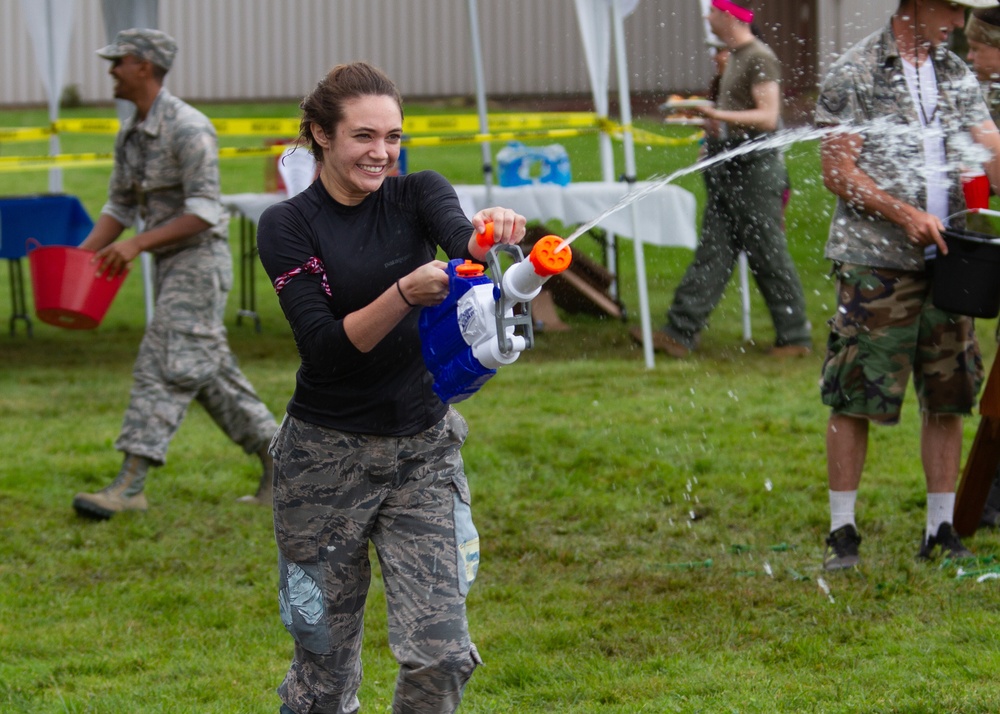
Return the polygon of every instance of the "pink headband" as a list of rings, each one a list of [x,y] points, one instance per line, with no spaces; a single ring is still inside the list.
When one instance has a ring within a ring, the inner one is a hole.
[[[753,11],[739,6],[729,0],[712,0],[712,6],[721,11],[728,13],[740,21],[748,24],[752,23],[753,17]]]

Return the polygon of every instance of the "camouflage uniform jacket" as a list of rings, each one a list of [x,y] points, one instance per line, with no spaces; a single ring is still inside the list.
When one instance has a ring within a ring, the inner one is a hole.
[[[145,119],[137,123],[134,115],[123,123],[115,141],[115,163],[109,185],[108,200],[101,211],[128,227],[141,218],[147,230],[166,223],[185,214],[194,214],[213,227],[184,240],[152,251],[162,255],[218,238],[225,239],[228,234],[228,218],[220,202],[218,146],[214,127],[206,116],[162,88]]]
[[[863,142],[857,164],[885,192],[913,206],[926,206],[925,164],[921,121],[905,80],[902,61],[889,24],[848,50],[830,69],[821,86],[815,116],[817,126],[856,125]],[[931,56],[937,79],[937,113],[943,133],[950,181],[949,216],[966,208],[958,176],[962,165],[981,163],[986,157],[972,140],[968,130],[990,118],[976,78],[958,56],[939,45]],[[834,261],[903,270],[924,270],[923,248],[911,245],[901,227],[882,218],[863,212],[838,197],[826,247],[826,257]],[[963,224],[960,217],[951,224],[959,227]]]
[[[981,82],[981,89],[982,93],[985,98],[990,114],[996,124],[1000,127],[1000,82],[995,79],[988,80],[990,81]]]

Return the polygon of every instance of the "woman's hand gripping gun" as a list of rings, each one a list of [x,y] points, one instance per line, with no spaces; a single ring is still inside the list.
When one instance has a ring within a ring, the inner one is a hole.
[[[471,261],[453,260],[448,263],[449,295],[442,303],[434,307],[423,308],[419,320],[423,356],[427,367],[434,379],[433,389],[443,402],[450,404],[467,399],[492,377],[500,366],[514,362],[522,351],[533,347],[533,326],[530,303],[538,294],[546,280],[570,267],[572,254],[568,247],[558,250],[564,241],[558,236],[549,235],[538,240],[526,259],[518,246],[493,244],[492,223],[488,223],[486,231],[477,238],[481,245],[492,245],[486,258],[493,280],[484,275],[482,266]],[[505,272],[501,270],[499,255],[502,251],[511,254],[515,261]]]

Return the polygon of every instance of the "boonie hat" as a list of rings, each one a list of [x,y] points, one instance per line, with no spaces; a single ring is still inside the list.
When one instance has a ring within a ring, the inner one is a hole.
[[[985,10],[974,11],[966,25],[965,33],[968,40],[979,42],[994,47],[1000,48],[1000,8],[992,8]]]
[[[133,55],[139,59],[152,62],[166,70],[170,69],[177,51],[176,41],[170,36],[158,30],[150,29],[134,28],[118,32],[113,42],[96,51],[101,58],[112,60],[121,58],[127,55]]]
[[[950,0],[955,4],[975,9],[990,8],[998,6],[997,0]]]

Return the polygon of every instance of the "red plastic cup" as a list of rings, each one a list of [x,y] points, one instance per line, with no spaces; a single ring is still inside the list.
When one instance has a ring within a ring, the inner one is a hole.
[[[981,209],[987,209],[989,205],[990,185],[988,178],[984,173],[970,173],[962,175],[962,186],[966,201],[968,210]]]

